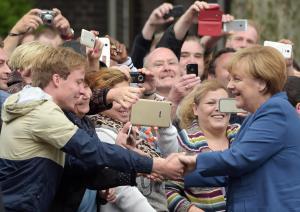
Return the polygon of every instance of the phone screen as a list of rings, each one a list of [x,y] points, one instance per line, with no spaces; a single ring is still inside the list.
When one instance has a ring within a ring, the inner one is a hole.
[[[186,73],[189,74],[196,74],[194,75],[198,76],[198,64],[187,64],[186,67]]]

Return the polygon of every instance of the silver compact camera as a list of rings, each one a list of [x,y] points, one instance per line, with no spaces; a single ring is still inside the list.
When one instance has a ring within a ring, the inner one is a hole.
[[[55,12],[51,10],[42,10],[41,14],[40,12],[40,17],[45,25],[52,25],[53,20],[55,15]]]

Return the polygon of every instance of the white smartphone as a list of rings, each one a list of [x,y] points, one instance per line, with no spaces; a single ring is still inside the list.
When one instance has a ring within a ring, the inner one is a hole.
[[[248,22],[247,19],[237,19],[229,22],[225,22],[223,25],[223,30],[224,32],[237,31],[246,31],[248,26]]]
[[[242,113],[247,112],[242,109],[237,108],[236,105],[236,100],[233,98],[223,98],[219,100],[219,111],[225,113]]]
[[[104,37],[99,37],[101,38],[98,38],[103,45],[101,56],[100,56],[99,60],[105,63],[107,66],[108,68],[110,65],[110,40],[108,38]]]
[[[81,30],[80,42],[81,44],[90,48],[94,48],[96,39],[96,36],[91,32],[84,29]]]
[[[292,57],[292,45],[290,44],[286,44],[278,42],[268,41],[264,41],[264,46],[268,46],[272,47],[276,49],[282,54],[284,58],[288,59]]]
[[[141,99],[135,103],[132,107],[130,119],[131,124],[133,125],[140,126],[148,126],[165,127],[169,127],[171,122],[171,102],[163,101],[148,100],[144,99]]]

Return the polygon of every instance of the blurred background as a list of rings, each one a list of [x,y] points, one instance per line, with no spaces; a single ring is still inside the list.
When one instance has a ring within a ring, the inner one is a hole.
[[[116,38],[120,41],[126,44],[129,50],[135,35],[140,32],[151,11],[164,2],[168,2],[174,5],[180,4],[187,8],[195,1],[191,0],[175,0],[171,1],[151,0],[0,0],[0,6],[1,10],[0,17],[0,33],[1,37],[5,37],[12,26],[16,23],[19,18],[32,8],[48,9],[57,8],[61,10],[63,15],[70,21],[71,25],[75,31],[75,35],[79,37],[82,27],[89,30],[93,29],[99,31],[101,36],[108,34]],[[211,0],[207,3],[219,3],[225,13],[229,13],[233,15],[238,19],[252,19],[261,26],[261,43],[265,40],[277,41],[283,38],[289,39],[294,43],[293,47],[296,61],[299,61],[300,52],[298,47],[300,44],[300,27],[298,27],[300,20],[299,10],[300,4],[300,0]]]

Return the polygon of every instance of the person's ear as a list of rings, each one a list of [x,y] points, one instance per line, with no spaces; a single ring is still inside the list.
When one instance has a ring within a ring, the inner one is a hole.
[[[58,87],[61,81],[61,77],[57,74],[53,74],[52,77],[52,81],[55,87]]]
[[[198,116],[197,111],[197,106],[194,102],[193,105],[193,112],[195,116]]]
[[[296,110],[300,116],[300,102],[296,104]]]
[[[262,80],[258,80],[258,84],[259,92],[263,92],[267,89],[266,86],[267,86],[266,82]]]

